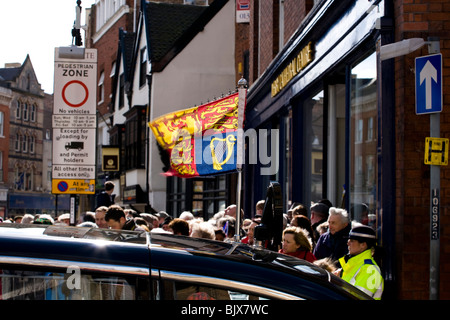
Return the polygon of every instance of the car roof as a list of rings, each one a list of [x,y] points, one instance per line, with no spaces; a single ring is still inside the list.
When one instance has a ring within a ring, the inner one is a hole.
[[[60,225],[25,224],[11,224],[1,223],[0,228],[0,255],[18,257],[41,258],[45,256],[48,259],[82,261],[93,263],[112,264],[122,264],[124,260],[129,266],[148,266],[148,236],[143,232],[139,232],[83,227],[72,227]],[[110,253],[114,250],[114,254]]]
[[[2,223],[0,227],[0,256],[40,258],[44,256],[48,259],[76,261],[103,264],[115,264],[143,268],[176,272],[182,269],[188,273],[198,273],[213,277],[221,276],[238,281],[243,279],[247,282],[260,283],[262,278],[269,285],[282,289],[291,290],[294,281],[298,281],[297,286],[306,286],[308,291],[321,290],[313,284],[318,283],[331,291],[337,290],[341,296],[365,298],[358,290],[321,268],[301,259],[236,242],[226,242],[162,233],[139,231],[131,231],[57,225],[13,224]],[[284,281],[286,288],[279,287]]]

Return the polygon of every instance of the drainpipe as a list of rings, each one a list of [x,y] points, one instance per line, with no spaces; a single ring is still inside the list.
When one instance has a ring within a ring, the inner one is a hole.
[[[146,145],[147,143],[146,150],[146,181],[147,201],[150,206],[151,206],[149,196],[149,179],[150,151],[150,129],[148,125],[151,119],[150,120],[151,101],[152,79],[152,74],[151,72],[147,74],[148,95],[147,114],[146,136]],[[151,63],[150,66],[151,68]]]

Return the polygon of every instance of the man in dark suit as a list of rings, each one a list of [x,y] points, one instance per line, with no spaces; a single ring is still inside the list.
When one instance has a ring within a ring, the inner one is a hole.
[[[97,201],[96,208],[103,206],[109,207],[110,206],[115,203],[114,202],[114,196],[112,193],[114,189],[115,185],[112,181],[107,181],[105,184],[105,190],[98,194],[97,197]]]

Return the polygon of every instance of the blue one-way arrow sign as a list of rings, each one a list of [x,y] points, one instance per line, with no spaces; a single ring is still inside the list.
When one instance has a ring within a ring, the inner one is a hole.
[[[415,58],[415,77],[416,99],[416,115],[441,112],[443,103],[442,92],[443,92],[442,71],[442,54],[437,54]]]

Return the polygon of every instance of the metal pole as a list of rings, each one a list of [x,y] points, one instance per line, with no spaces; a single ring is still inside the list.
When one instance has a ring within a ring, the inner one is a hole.
[[[70,225],[73,226],[75,225],[76,213],[76,196],[75,194],[71,194],[70,197]]]
[[[440,252],[439,228],[440,212],[440,165],[431,165],[430,172],[430,232],[431,230],[430,239],[430,276],[429,283],[430,289],[429,296],[430,300],[435,300],[439,299],[439,274]],[[440,137],[440,113],[432,113],[430,116],[430,137]],[[439,39],[433,38],[429,38],[430,43],[428,47],[428,50],[430,54],[440,53]],[[437,231],[437,233],[431,231],[434,227]]]
[[[243,78],[241,78],[238,83],[238,120],[237,143],[237,169],[238,173],[236,199],[236,214],[235,237],[235,242],[240,242],[241,216],[241,203],[242,181],[242,170],[244,145],[243,122],[245,109],[247,88],[247,81]]]

